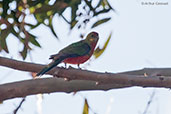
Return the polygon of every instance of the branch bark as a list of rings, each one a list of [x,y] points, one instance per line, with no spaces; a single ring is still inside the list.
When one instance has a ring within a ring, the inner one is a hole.
[[[18,97],[24,97],[24,96],[36,94],[41,93],[62,92],[67,92],[67,93],[76,91],[91,90],[107,90],[117,88],[122,88],[134,86],[149,87],[163,87],[170,88],[171,86],[171,77],[169,77],[171,74],[171,68],[156,68],[158,69],[152,68],[148,68],[140,70],[126,72],[118,73],[101,73],[92,71],[82,70],[72,68],[66,69],[57,67],[46,73],[48,74],[56,76],[56,77],[52,78],[35,79],[16,82],[4,84],[0,85],[0,101]],[[45,65],[36,64],[27,62],[23,62],[6,58],[2,57],[0,57],[0,65],[3,66],[18,70],[32,72],[39,72]],[[66,78],[70,80],[71,81],[66,81],[62,79],[61,78]],[[148,76],[143,76],[145,72]],[[55,78],[57,77],[61,77],[59,78]]]

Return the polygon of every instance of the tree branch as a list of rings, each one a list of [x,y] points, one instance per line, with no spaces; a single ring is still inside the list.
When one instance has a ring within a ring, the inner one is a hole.
[[[92,71],[82,70],[72,68],[66,69],[57,67],[46,73],[52,75],[53,75],[60,78],[48,78],[38,79],[28,80],[17,82],[4,84],[0,85],[0,101],[17,97],[24,97],[24,96],[36,94],[41,93],[62,92],[68,92],[66,93],[85,90],[107,90],[115,88],[121,88],[134,86],[149,87],[163,87],[170,88],[171,86],[171,77],[166,77],[162,75],[164,74],[168,76],[170,76],[171,72],[170,73],[171,68],[164,69],[160,68],[156,69],[150,69],[149,72],[144,72],[144,70],[125,72],[119,73],[113,74],[115,73],[101,73]],[[32,63],[24,62],[19,61],[0,57],[0,66],[4,66],[18,70],[33,72],[39,72],[45,65],[36,64]],[[70,80],[72,81],[65,81],[61,78],[66,78]],[[147,75],[149,76],[144,76],[144,73],[150,74],[153,76]],[[160,76],[154,76],[152,75],[157,74],[160,73]],[[167,73],[162,71],[167,71],[168,75]]]
[[[166,76],[171,77],[171,68],[146,68],[138,70],[123,72],[119,74],[123,74],[136,75],[142,75],[146,74],[148,76]]]
[[[24,97],[17,107],[13,112],[13,114],[17,114],[18,111],[21,107],[24,102],[26,97]]]
[[[38,79],[28,80],[11,83],[4,84],[0,85],[0,101],[1,101],[13,98],[20,97],[24,97],[28,95],[31,95],[40,93],[44,93],[61,92],[66,92],[68,93],[76,91],[85,90],[108,90],[114,88],[120,88],[119,85],[115,84],[106,85],[98,85],[98,87],[94,81],[92,81],[76,80],[70,81],[66,81],[62,79],[56,78],[41,78],[43,79]]]

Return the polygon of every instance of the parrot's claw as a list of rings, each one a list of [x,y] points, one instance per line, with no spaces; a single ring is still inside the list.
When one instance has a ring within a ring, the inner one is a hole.
[[[79,70],[80,69],[81,70],[80,64],[77,64]]]
[[[82,70],[82,68],[78,67],[79,70]]]
[[[74,69],[74,67],[70,66],[69,65],[68,69]]]
[[[67,69],[67,65],[68,64],[64,63],[65,65],[66,70]]]
[[[66,69],[66,67],[62,66],[61,67],[62,69]]]

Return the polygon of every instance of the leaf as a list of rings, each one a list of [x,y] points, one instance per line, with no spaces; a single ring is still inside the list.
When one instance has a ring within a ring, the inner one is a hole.
[[[53,15],[53,11],[51,10],[47,12],[47,16],[49,16]]]
[[[89,106],[86,98],[84,104],[83,113],[81,114],[89,114]]]
[[[53,27],[52,22],[52,18],[54,17],[50,17],[49,20],[49,25],[50,29],[54,36],[58,39],[58,37]]]
[[[76,20],[75,20],[71,22],[71,28],[69,29],[71,29],[76,25],[78,21]]]
[[[15,37],[19,39],[19,33],[16,32],[14,28],[11,28],[11,33],[15,36],[17,36]]]
[[[36,36],[33,35],[29,33],[28,32],[29,36],[29,41],[34,45],[38,47],[41,47],[37,40],[36,41]]]
[[[102,5],[103,8],[105,8],[105,6],[108,6],[109,8],[110,9],[114,11],[115,11],[111,6],[108,1],[109,0],[99,0],[98,4],[97,4],[96,8],[100,7]]]
[[[35,7],[30,7],[29,10],[32,15],[35,11]]]
[[[78,21],[76,20],[77,14],[76,13],[78,9],[78,5],[82,2],[79,0],[74,0],[70,2],[71,10],[71,16],[70,29],[73,29],[76,24]]]
[[[25,45],[23,49],[20,53],[23,59],[25,59],[27,55],[27,47]]]
[[[99,45],[95,51],[94,51],[93,55],[94,55],[96,59],[103,54],[108,45],[112,35],[112,33],[110,33],[110,34],[102,49],[100,49]]]
[[[108,4],[107,0],[102,0],[101,6],[102,4],[103,8],[106,8],[104,7],[108,5]]]
[[[39,6],[40,8],[40,5],[45,3],[46,0],[34,0],[36,1],[31,0],[27,0],[27,4],[30,6],[34,6],[38,7]]]
[[[48,16],[44,13],[38,13],[34,15],[36,19],[38,22],[39,23],[43,23],[43,22],[47,17]]]
[[[91,28],[93,28],[108,21],[112,18],[105,18],[103,19],[102,19],[93,24]]]
[[[89,6],[90,10],[94,12],[95,12],[95,10],[91,4],[92,4],[92,1],[90,0],[91,1],[85,0],[83,1],[85,1],[87,6]]]
[[[25,25],[30,26],[32,30],[33,29],[34,29],[40,25],[42,23],[36,22],[38,23],[34,25],[29,23],[25,23]]]
[[[94,16],[96,16],[100,14],[104,14],[103,13],[105,14],[111,10],[112,9],[104,9],[98,12],[94,13]]]
[[[6,41],[6,39],[10,33],[11,31],[11,27],[12,26],[8,27],[5,29],[1,30],[0,39],[0,47],[5,51],[8,53],[9,53]]]
[[[99,0],[99,1],[96,7],[95,6],[95,10],[97,8],[102,4],[103,0]]]
[[[21,11],[25,9],[21,6],[18,6],[18,10],[21,12],[23,12]]]
[[[7,12],[9,8],[9,6],[10,0],[3,0],[2,2],[3,10],[2,17],[5,18],[6,18]]]
[[[114,7],[113,9],[112,6],[109,4],[108,0],[103,0],[106,4],[111,10],[115,11]]]

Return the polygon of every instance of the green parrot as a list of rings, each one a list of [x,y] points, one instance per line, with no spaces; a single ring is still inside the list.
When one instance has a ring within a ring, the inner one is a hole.
[[[59,63],[64,62],[66,65],[66,63],[73,64],[77,64],[78,66],[83,63],[87,61],[92,55],[93,53],[99,38],[99,36],[97,32],[93,32],[89,33],[85,39],[77,42],[75,43],[73,43],[59,51],[59,53],[52,55],[51,55],[49,59],[52,59],[52,62],[50,63],[38,73],[37,72],[37,76],[43,75],[44,74],[59,64]]]

